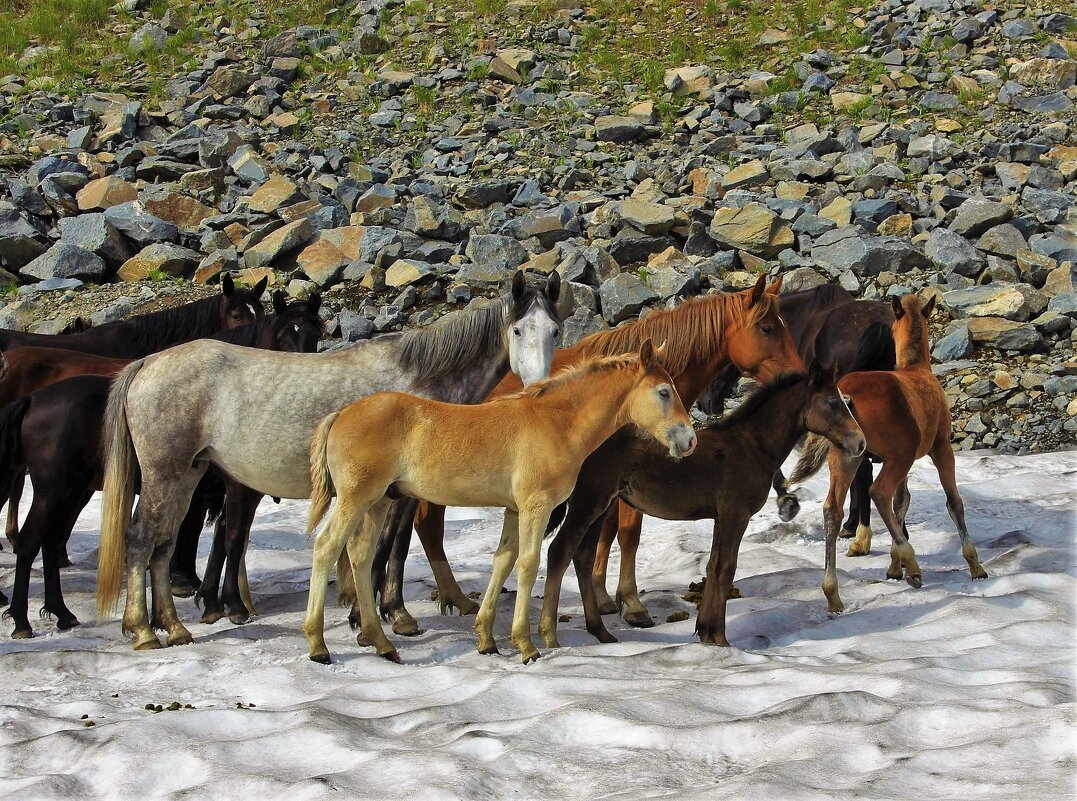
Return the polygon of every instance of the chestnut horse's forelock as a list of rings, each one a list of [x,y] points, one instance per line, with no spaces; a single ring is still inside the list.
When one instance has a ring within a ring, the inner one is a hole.
[[[651,339],[657,347],[666,345],[660,360],[671,376],[677,376],[684,372],[693,360],[705,360],[716,352],[725,350],[724,333],[727,314],[731,323],[746,326],[754,325],[776,307],[777,297],[764,292],[755,304],[751,303],[751,293],[746,291],[685,300],[673,309],[654,312],[632,324],[593,334],[579,341],[575,346],[584,356],[603,356],[638,351],[644,340]]]

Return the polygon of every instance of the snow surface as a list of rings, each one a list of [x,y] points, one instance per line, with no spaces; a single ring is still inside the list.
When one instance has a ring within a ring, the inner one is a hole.
[[[621,643],[601,646],[586,634],[573,578],[565,581],[563,647],[525,668],[508,641],[512,594],[502,598],[496,630],[505,656],[478,656],[470,618],[442,617],[428,597],[434,584],[421,553],[409,560],[406,598],[427,631],[413,640],[394,636],[406,664],[392,665],[357,645],[341,609],[328,607],[326,639],[336,661],[329,667],[311,663],[300,628],[311,558],[302,533],[306,502],[262,503],[249,553],[251,583],[260,614],[248,625],[201,625],[191,600],[178,602],[197,642],[191,646],[135,654],[121,637],[118,619],[94,624],[93,603],[97,502],[80,518],[63,578],[69,604],[84,626],[65,634],[34,618],[40,636],[26,642],[0,638],[0,799],[251,798],[789,799],[879,798],[1072,799],[1075,785],[1075,633],[1077,452],[1028,457],[958,453],[958,475],[971,533],[991,579],[971,582],[930,463],[914,467],[909,530],[924,572],[923,590],[884,579],[890,538],[877,532],[869,558],[838,558],[844,615],[828,616],[822,592],[821,475],[807,485],[801,517],[780,524],[771,502],[752,522],[742,549],[737,583],[746,598],[730,602],[728,650],[693,641],[694,608],[679,598],[703,573],[710,537],[710,524],[646,521],[639,565],[645,603],[660,622],[676,610],[690,610],[692,619],[638,631],[606,619]],[[499,532],[499,510],[453,510],[447,550],[465,590],[483,590]],[[15,557],[0,553],[0,583],[10,591]],[[155,713],[144,706],[175,701],[195,708]],[[40,603],[40,574],[34,574],[34,607]]]

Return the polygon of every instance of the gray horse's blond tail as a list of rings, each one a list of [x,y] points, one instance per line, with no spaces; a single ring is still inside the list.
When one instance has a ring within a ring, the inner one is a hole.
[[[105,459],[98,567],[97,601],[97,615],[100,620],[112,613],[117,606],[125,557],[125,536],[130,523],[134,497],[137,463],[126,415],[125,404],[129,388],[146,360],[138,360],[126,367],[113,382],[106,407],[104,437],[107,449]]]
[[[329,470],[327,456],[327,445],[330,431],[340,412],[334,412],[323,419],[317,427],[311,445],[311,479],[312,489],[311,504],[308,518],[307,533],[308,538],[312,536],[318,524],[328,511],[334,492],[332,477]]]
[[[824,436],[810,432],[805,439],[798,462],[792,474],[784,484],[787,488],[805,481],[819,471],[827,459],[831,445],[830,441]]]

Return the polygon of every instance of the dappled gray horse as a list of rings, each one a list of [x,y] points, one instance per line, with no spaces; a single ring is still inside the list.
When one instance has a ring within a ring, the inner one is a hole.
[[[510,294],[413,332],[379,337],[346,350],[319,355],[252,351],[212,341],[193,342],[133,363],[117,377],[107,405],[105,439],[109,449],[103,493],[97,603],[100,617],[116,607],[126,545],[127,595],[122,629],[135,637],[135,649],[161,647],[146,610],[145,571],[150,566],[154,626],[167,630],[168,645],[189,643],[193,638],[179,619],[171,596],[168,565],[178,528],[197,483],[210,463],[257,492],[278,497],[307,498],[311,495],[310,444],[317,424],[329,413],[375,392],[393,390],[454,403],[478,403],[511,369],[527,383],[548,375],[559,327],[555,303],[561,286],[555,273],[540,287],[527,286],[522,272],[515,273]],[[142,477],[140,500],[132,521],[131,510],[138,468]]]

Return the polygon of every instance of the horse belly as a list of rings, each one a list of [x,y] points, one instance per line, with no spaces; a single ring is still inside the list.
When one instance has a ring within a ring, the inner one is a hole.
[[[250,443],[249,445],[224,449],[210,449],[205,453],[208,459],[234,480],[261,493],[275,497],[304,499],[310,497],[312,490],[310,475],[309,436],[301,439],[308,447],[296,448],[294,438],[290,441],[283,438],[272,443]]]
[[[399,480],[395,485],[402,493],[444,506],[469,507],[505,507],[514,508],[515,504],[510,487],[501,481],[491,480],[484,476],[466,475],[467,474],[435,480],[425,479]]]

